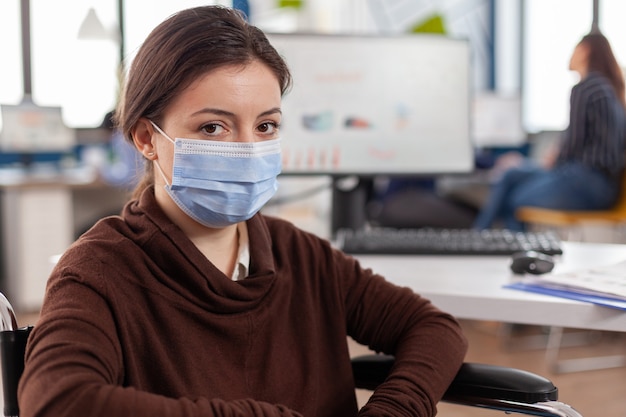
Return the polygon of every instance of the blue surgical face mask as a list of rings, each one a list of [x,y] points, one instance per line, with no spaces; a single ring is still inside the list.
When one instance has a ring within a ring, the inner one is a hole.
[[[155,124],[151,122],[157,131],[174,144],[174,159],[172,171],[172,183],[170,184],[156,159],[154,163],[166,182],[165,190],[182,211],[199,223],[212,228],[220,228],[247,220],[259,211],[276,192],[278,185],[277,177],[281,170],[281,154],[280,139],[276,139],[253,143],[247,142],[227,142],[180,138],[172,139]]]

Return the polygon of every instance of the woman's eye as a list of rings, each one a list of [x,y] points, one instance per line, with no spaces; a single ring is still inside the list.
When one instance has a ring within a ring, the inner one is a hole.
[[[223,132],[224,128],[221,125],[214,123],[211,124],[203,125],[202,130],[203,132],[210,135],[217,135]]]
[[[277,132],[279,128],[277,124],[273,122],[266,122],[259,125],[258,129],[261,133],[272,134]]]

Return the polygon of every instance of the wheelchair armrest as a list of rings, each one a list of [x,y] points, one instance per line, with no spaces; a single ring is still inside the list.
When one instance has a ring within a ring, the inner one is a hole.
[[[512,401],[519,403],[533,404],[539,402],[556,401],[558,396],[558,390],[550,380],[535,374],[518,369],[493,365],[474,363],[464,363],[442,399],[451,402],[462,401],[466,398],[479,398]],[[373,390],[386,379],[394,363],[394,356],[372,354],[354,358],[352,364],[356,387]]]
[[[374,354],[370,354],[352,358],[351,361],[353,374],[356,388],[359,389],[374,390],[386,379],[394,364],[395,358],[389,355]]]
[[[474,397],[507,400],[521,403],[532,404],[540,402],[557,401],[558,397],[558,389],[550,380],[536,374],[519,369],[479,363],[464,363],[444,395],[444,401],[453,401],[459,397]]]

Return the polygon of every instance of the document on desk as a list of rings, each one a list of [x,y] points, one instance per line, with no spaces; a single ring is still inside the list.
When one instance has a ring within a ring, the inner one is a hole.
[[[505,287],[583,301],[618,309],[626,310],[626,261],[616,264],[562,273],[553,273],[525,278],[518,282],[506,285]]]

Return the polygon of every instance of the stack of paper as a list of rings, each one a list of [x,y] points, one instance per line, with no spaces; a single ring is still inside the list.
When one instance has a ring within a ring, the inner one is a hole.
[[[626,310],[626,261],[617,264],[564,273],[554,273],[538,276],[525,278],[518,282],[506,285],[505,287],[583,301],[614,308]]]

